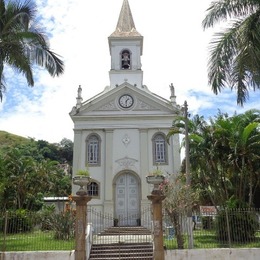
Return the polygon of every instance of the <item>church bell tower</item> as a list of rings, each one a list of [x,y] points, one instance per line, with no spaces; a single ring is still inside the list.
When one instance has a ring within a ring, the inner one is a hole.
[[[141,88],[143,83],[143,72],[141,69],[141,58],[143,47],[143,36],[136,30],[134,22],[128,1],[129,0],[124,0],[119,17],[117,24],[116,29],[108,38],[110,52],[111,58],[111,68],[109,73],[110,79],[110,89],[115,87],[125,82],[127,82],[132,85],[136,87]]]

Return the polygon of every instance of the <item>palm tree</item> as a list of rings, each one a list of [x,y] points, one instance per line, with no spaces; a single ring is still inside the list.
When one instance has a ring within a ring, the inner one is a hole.
[[[207,123],[203,118],[197,115],[192,119],[189,120],[189,126],[190,158],[192,177],[192,187],[201,191],[201,199],[210,200],[213,205],[244,206],[253,206],[255,195],[259,189],[259,169],[260,151],[259,147],[260,143],[260,110],[250,110],[242,114],[230,117],[226,114],[219,113],[215,118],[211,118]],[[173,121],[173,125],[167,136],[168,140],[173,135],[179,133],[183,133],[184,125],[180,118]]]
[[[39,65],[48,71],[51,76],[58,76],[64,72],[64,64],[57,54],[51,51],[45,34],[41,32],[39,26],[36,22],[36,14],[37,10],[35,4],[29,0],[24,1],[8,2],[6,5],[4,0],[0,0],[0,99],[2,100],[3,91],[5,90],[4,66],[8,65],[25,76],[29,86],[33,86],[34,82],[32,68],[33,64]]]
[[[234,169],[238,178],[239,182],[237,186],[237,196],[241,201],[245,201],[245,197],[248,197],[248,203],[251,208],[253,201],[253,190],[256,190],[259,184],[259,174],[258,165],[260,157],[259,147],[260,141],[260,134],[259,130],[260,124],[260,110],[249,110],[243,114],[234,116],[231,121],[235,122],[233,129],[233,133],[230,139],[230,146],[233,151],[229,158],[233,165]]]
[[[209,83],[211,86],[214,93],[217,94],[225,87],[229,87],[236,90],[237,94],[237,104],[243,106],[243,103],[248,99],[250,90],[260,89],[260,2],[257,0],[249,0],[245,1],[237,0],[232,1],[228,0],[213,1],[207,11],[208,12],[202,23],[204,29],[215,26],[219,22],[225,22],[228,20],[230,22],[227,29],[216,34],[210,44],[210,54],[208,66],[208,71]]]

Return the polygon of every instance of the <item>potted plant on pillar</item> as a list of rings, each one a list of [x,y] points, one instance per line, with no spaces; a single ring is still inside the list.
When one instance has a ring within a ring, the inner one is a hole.
[[[151,172],[146,176],[146,180],[148,184],[153,184],[154,186],[153,191],[159,191],[159,185],[165,180],[165,176],[163,174],[162,169],[161,171],[157,165],[156,169]]]
[[[80,186],[79,190],[75,193],[78,195],[87,195],[87,191],[84,188],[84,186],[87,186],[90,181],[91,178],[87,165],[85,170],[78,170],[76,174],[73,178],[73,184]]]
[[[146,176],[147,183],[152,184],[159,184],[163,182],[165,178],[165,176],[163,174],[162,170],[159,169],[157,165],[157,168],[151,172]]]

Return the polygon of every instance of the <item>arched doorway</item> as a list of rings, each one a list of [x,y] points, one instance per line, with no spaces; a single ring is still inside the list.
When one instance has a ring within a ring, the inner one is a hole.
[[[121,226],[134,226],[139,225],[140,221],[140,183],[139,179],[136,175],[129,171],[125,171],[117,176],[115,180],[114,198],[115,200],[115,218],[118,219],[118,224]]]

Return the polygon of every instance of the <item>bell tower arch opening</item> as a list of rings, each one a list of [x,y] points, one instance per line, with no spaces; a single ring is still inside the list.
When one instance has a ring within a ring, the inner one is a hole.
[[[124,49],[121,53],[121,69],[125,70],[130,69],[131,69],[131,54],[129,50]]]

